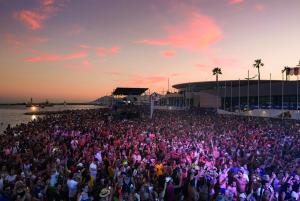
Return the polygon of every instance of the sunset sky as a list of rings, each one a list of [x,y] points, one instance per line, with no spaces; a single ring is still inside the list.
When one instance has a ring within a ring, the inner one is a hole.
[[[262,69],[261,79],[268,79],[271,72],[273,79],[281,79],[281,69],[285,66],[296,66],[300,59],[300,0],[0,0],[0,102],[7,102],[28,101],[32,96],[35,100],[64,101],[91,101],[108,94],[116,87],[120,86],[129,87],[148,87],[153,91],[160,92],[167,89],[168,77],[171,84],[187,82],[214,80],[211,70],[215,67],[220,67],[223,72],[219,79],[244,79],[249,69],[251,75],[255,75],[257,70],[252,67],[255,59],[261,58],[265,65]]]

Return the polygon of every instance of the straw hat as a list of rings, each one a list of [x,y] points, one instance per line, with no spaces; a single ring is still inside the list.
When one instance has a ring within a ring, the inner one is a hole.
[[[104,198],[110,195],[110,190],[106,188],[103,188],[100,193],[99,196],[102,198]]]

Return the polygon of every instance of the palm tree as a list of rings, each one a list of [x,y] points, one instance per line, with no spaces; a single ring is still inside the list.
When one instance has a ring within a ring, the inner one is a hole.
[[[216,78],[217,90],[217,95],[218,96],[219,96],[219,89],[218,76],[222,74],[221,68],[216,67],[216,69],[215,67],[212,71],[214,76],[215,74]],[[217,99],[217,103],[218,101],[218,97],[217,96]],[[218,107],[218,103],[217,104],[217,109]]]
[[[283,74],[285,72],[286,81],[287,81],[289,73],[290,68],[288,67],[284,67],[284,69],[282,71]]]
[[[257,68],[258,72],[258,79],[260,82],[260,67],[263,67],[265,65],[263,64],[261,59],[256,59],[254,65],[253,63],[253,67]]]
[[[218,82],[218,75],[222,74],[221,68],[216,67],[216,69],[215,67],[212,71],[214,76],[215,74],[216,77],[216,82]]]

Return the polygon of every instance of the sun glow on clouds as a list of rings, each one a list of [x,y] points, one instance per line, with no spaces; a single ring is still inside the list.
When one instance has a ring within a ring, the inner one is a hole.
[[[35,11],[29,10],[23,10],[15,14],[15,17],[25,25],[29,28],[33,30],[36,30],[41,28],[42,27],[42,23],[47,17],[48,16],[39,13]]]
[[[22,45],[22,41],[20,40],[14,35],[10,33],[6,33],[3,38],[6,43],[13,46],[18,46]]]
[[[256,4],[255,7],[254,7],[257,12],[260,12],[264,10],[264,5],[260,4]]]
[[[28,45],[28,44],[32,45],[33,44],[40,44],[45,43],[49,41],[49,38],[45,37],[35,36],[30,36],[22,35],[22,37],[18,37],[15,35],[11,33],[7,33],[3,35],[3,40],[8,44],[14,46]]]
[[[151,84],[155,84],[167,81],[168,79],[168,77],[162,76],[137,76],[137,78],[136,78],[131,81],[130,82],[131,85],[136,86],[147,85]]]
[[[28,28],[32,30],[37,30],[42,28],[43,24],[43,22],[51,16],[53,16],[59,9],[61,3],[65,1],[62,0],[40,0],[40,5],[38,9],[30,9],[32,10],[25,9],[14,13],[14,17],[22,23]]]
[[[88,54],[84,51],[80,51],[82,52],[77,52],[69,54],[61,55],[63,54],[47,54],[35,57],[30,57],[25,59],[26,62],[47,62],[64,61],[78,59],[86,58]]]
[[[233,5],[237,4],[240,4],[244,2],[244,0],[229,0],[229,2],[228,0],[229,4],[235,4]]]
[[[42,2],[42,6],[43,5],[46,7],[52,6],[54,4],[55,0],[43,0]]]
[[[176,51],[170,50],[165,50],[167,51],[163,51],[159,53],[164,57],[168,58],[173,57],[176,55]]]
[[[223,38],[222,32],[220,28],[214,20],[214,19],[208,16],[202,14],[198,12],[192,12],[187,15],[185,20],[175,25],[170,25],[165,28],[166,36],[161,38],[149,38],[143,39],[137,42],[147,45],[166,46],[171,46],[177,48],[181,48],[196,51],[202,50],[212,45]]]
[[[103,57],[117,54],[119,53],[121,48],[117,46],[116,46],[109,48],[105,48],[101,47],[96,49],[96,51],[98,55],[98,56]]]

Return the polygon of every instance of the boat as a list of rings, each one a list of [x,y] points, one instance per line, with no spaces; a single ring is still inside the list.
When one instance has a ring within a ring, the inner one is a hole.
[[[38,104],[34,104],[33,101],[32,97],[31,99],[30,97],[30,102],[29,102],[24,106],[29,107],[34,107],[32,106],[38,107]]]
[[[35,107],[39,107],[43,108],[48,107],[52,107],[55,105],[53,103],[49,103],[49,101],[47,100],[43,103],[33,103],[33,99],[31,97],[30,102],[29,101],[26,105],[26,107],[33,107],[33,106]]]

